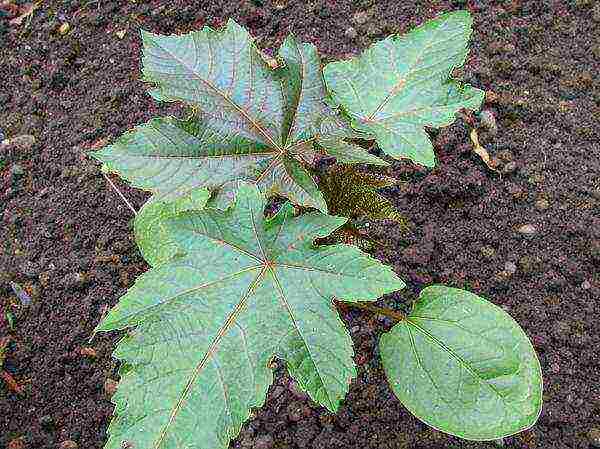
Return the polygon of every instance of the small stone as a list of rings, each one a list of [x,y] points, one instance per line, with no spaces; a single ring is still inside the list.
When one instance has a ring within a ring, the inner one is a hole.
[[[310,415],[310,409],[307,405],[302,402],[293,402],[288,405],[287,409],[287,413],[289,420],[293,422],[297,422],[302,420]]]
[[[536,234],[537,233],[537,229],[534,225],[530,224],[524,224],[516,228],[516,230],[521,234],[527,236],[532,236]]]
[[[24,168],[21,165],[14,163],[11,170],[11,174],[13,178],[18,178],[22,177],[25,173],[25,172]]]
[[[9,139],[9,145],[11,145],[16,149],[20,151],[26,151],[30,150],[33,145],[35,144],[36,140],[33,135],[29,135],[23,134],[25,135],[20,135],[13,138]]]
[[[112,379],[108,378],[105,381],[104,385],[104,389],[105,393],[109,398],[112,397],[117,390],[118,386],[118,382]]]
[[[25,439],[24,437],[19,437],[10,441],[7,446],[7,449],[24,449],[26,448]]]
[[[586,280],[583,283],[582,281],[581,288],[584,290],[589,290],[592,286],[590,282]]]
[[[535,256],[524,256],[519,259],[518,265],[520,269],[523,273],[528,274],[534,273],[540,270],[542,265],[542,261],[539,257]]]
[[[499,95],[496,93],[490,90],[489,90],[485,92],[485,102],[489,104],[493,104],[498,102],[499,98]]]
[[[509,275],[516,273],[517,269],[517,265],[513,262],[509,261],[505,263],[504,267],[504,271]]]
[[[596,448],[600,448],[600,428],[593,428],[588,431],[587,436],[591,447]]]
[[[596,22],[600,22],[600,3],[597,3],[594,7],[592,13],[592,19]]]
[[[92,358],[96,358],[97,357],[97,353],[95,349],[90,347],[82,347],[79,352],[80,352],[80,354],[86,357]]]
[[[61,35],[65,35],[69,32],[71,28],[69,23],[67,22],[65,22],[61,24],[58,30]]]
[[[49,415],[45,415],[38,420],[40,424],[43,429],[48,430],[52,429],[54,425],[54,419]]]
[[[348,27],[345,31],[345,33],[346,37],[352,40],[356,38],[358,34],[354,27]]]
[[[549,201],[545,198],[540,198],[536,201],[535,205],[536,209],[540,210],[541,211],[547,210],[550,206],[550,205]]]
[[[62,441],[59,446],[59,449],[78,449],[79,446],[78,445],[75,441],[71,440],[64,440],[66,441]]]
[[[515,172],[518,168],[518,167],[517,163],[513,161],[514,162],[509,162],[503,166],[502,171],[505,174],[510,174]]]
[[[595,261],[600,261],[600,239],[595,239],[590,241],[588,245],[588,253],[592,259],[597,260]]]
[[[274,445],[274,439],[269,435],[267,434],[259,436],[255,441],[254,444],[254,449],[272,449]]]
[[[552,328],[553,334],[558,338],[562,338],[570,333],[571,329],[569,322],[565,321],[557,321],[553,324]]]
[[[39,273],[40,273],[39,268],[36,264],[30,261],[26,261],[19,265],[19,271],[25,276],[30,279],[34,279],[38,277]]]
[[[480,248],[480,252],[484,257],[489,258],[493,257],[494,256],[496,252],[494,248],[488,245],[486,245]]]
[[[77,272],[75,273],[71,273],[67,278],[67,286],[75,288],[82,288],[90,282],[90,277],[87,273]]]
[[[513,155],[511,151],[509,150],[503,150],[499,152],[498,151],[497,157],[501,160],[505,162],[512,162],[513,160]]]
[[[480,125],[487,130],[494,136],[497,132],[497,124],[495,116],[493,112],[488,109],[484,109],[479,115]]]
[[[355,24],[361,25],[365,23],[369,20],[369,14],[365,11],[358,11],[353,15],[352,20]]]

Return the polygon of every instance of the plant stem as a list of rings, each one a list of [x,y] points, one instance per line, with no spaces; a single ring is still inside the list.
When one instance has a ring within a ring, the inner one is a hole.
[[[361,309],[365,310],[381,315],[386,316],[396,321],[401,321],[406,319],[406,315],[400,312],[391,309],[374,306],[368,303],[337,301],[348,307],[352,307]]]
[[[104,173],[103,174],[103,175],[113,189],[119,196],[129,208],[133,213],[135,215],[137,215],[137,211],[135,209],[127,199],[120,191],[108,176]]]

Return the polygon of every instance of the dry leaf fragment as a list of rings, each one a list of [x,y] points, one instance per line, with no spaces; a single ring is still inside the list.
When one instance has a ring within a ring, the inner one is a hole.
[[[496,172],[499,172],[496,168],[497,164],[495,161],[490,158],[489,154],[485,148],[480,145],[478,138],[477,129],[473,128],[470,133],[470,137],[474,147],[473,150],[477,155],[479,155],[488,168]]]
[[[120,39],[123,39],[126,33],[126,30],[119,30],[121,31],[117,31],[115,32],[116,36]]]

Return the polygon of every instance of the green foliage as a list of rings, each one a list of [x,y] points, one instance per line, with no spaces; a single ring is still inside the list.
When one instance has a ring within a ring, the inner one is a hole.
[[[335,412],[355,374],[351,341],[330,300],[335,296],[346,301],[371,301],[405,286],[391,269],[351,245],[314,246],[313,241],[330,233],[345,223],[346,219],[315,212],[293,217],[293,206],[288,203],[271,219],[264,219],[265,199],[255,186],[241,186],[233,206],[224,211],[209,209],[179,213],[163,221],[162,231],[178,248],[180,255],[152,269],[141,277],[96,329],[104,332],[136,325],[136,334],[121,341],[115,355],[133,368],[122,379],[116,396],[117,416],[110,426],[111,437],[107,447],[119,448],[122,441],[135,441],[136,447],[196,447],[194,442],[202,441],[205,447],[225,447],[248,417],[251,409],[262,405],[273,376],[268,362],[275,356],[284,360],[291,375],[315,402]]]
[[[502,309],[467,291],[441,286],[432,286],[423,290],[410,315],[381,338],[380,349],[385,372],[395,394],[412,413],[434,428],[469,440],[492,440],[516,433],[533,425],[540,414],[542,402],[542,381],[540,365],[532,345],[519,325]]]
[[[221,32],[209,28],[179,36],[164,36],[143,32],[143,79],[152,84],[151,95],[158,101],[181,101],[192,112],[184,120],[172,117],[153,118],[92,155],[103,162],[103,170],[117,172],[133,185],[154,193],[136,216],[133,229],[141,252],[152,268],[141,276],[97,327],[96,332],[129,329],[114,353],[122,362],[120,387],[112,399],[116,405],[106,448],[167,449],[225,449],[254,409],[263,405],[272,378],[272,358],[284,360],[290,374],[315,402],[335,413],[356,373],[351,340],[333,305],[333,299],[387,315],[387,310],[361,304],[405,287],[394,271],[352,245],[315,243],[347,230],[348,218],[391,219],[403,223],[402,215],[376,190],[396,183],[393,179],[339,165],[317,180],[313,177],[321,154],[333,156],[342,164],[390,165],[352,142],[357,138],[375,139],[383,151],[395,158],[404,157],[432,166],[435,158],[424,127],[448,125],[461,107],[478,108],[482,95],[478,90],[449,79],[452,69],[464,63],[472,21],[465,11],[441,16],[402,37],[394,36],[372,46],[360,58],[327,65],[324,76],[316,48],[288,36],[277,53],[277,67],[266,61],[246,30],[230,20]],[[395,394],[412,413],[435,428],[469,439],[496,439],[531,426],[540,412],[541,377],[538,360],[522,329],[501,310],[468,292],[436,286],[424,290],[412,313],[381,338],[382,362]],[[265,214],[271,194],[289,198],[276,214]]]
[[[230,20],[222,32],[208,28],[180,36],[164,36],[143,32],[143,80],[154,84],[153,96],[163,101],[182,101],[194,107],[200,116],[183,121],[172,117],[156,118],[124,135],[111,145],[93,154],[109,170],[120,174],[135,186],[151,191],[161,198],[176,198],[197,187],[216,188],[233,181],[242,180],[254,183],[266,194],[282,194],[298,204],[326,211],[326,206],[314,180],[304,166],[317,146],[325,151],[333,138],[336,144],[334,152],[344,152],[343,136],[351,137],[355,134],[324,101],[326,93],[321,71],[320,60],[314,45],[300,43],[292,36],[287,38],[277,54],[283,66],[273,71],[265,61],[246,30]],[[346,150],[347,159],[362,162],[379,161],[353,146]]]
[[[449,78],[453,69],[464,63],[468,50],[467,46],[471,33],[472,20],[468,12],[460,11],[443,15],[413,30],[405,36],[392,36],[371,46],[360,57],[328,64],[324,70],[326,83],[334,98],[341,105],[352,120],[352,125],[356,130],[374,135],[381,149],[394,158],[407,158],[430,167],[436,165],[432,145],[423,127],[439,127],[448,125],[454,121],[456,112],[463,108],[475,110],[481,106],[484,95],[482,91]]]

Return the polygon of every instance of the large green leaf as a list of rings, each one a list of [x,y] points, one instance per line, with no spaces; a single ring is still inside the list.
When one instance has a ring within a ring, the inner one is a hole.
[[[332,304],[333,297],[351,301],[370,301],[405,286],[392,270],[354,247],[345,245],[315,246],[314,239],[327,236],[347,220],[314,212],[295,217],[289,202],[272,219],[265,219],[263,213],[266,201],[256,186],[241,185],[233,205],[224,211],[208,209],[180,213],[165,221],[164,230],[179,248],[179,254],[142,275],[98,327],[99,332],[136,326],[119,344],[115,354],[125,365],[118,391],[113,397],[116,404],[115,417],[110,425],[107,447],[117,449],[126,441],[138,449],[181,447],[203,449],[226,448],[254,407],[262,406],[273,375],[269,366],[273,357],[284,359],[290,373],[313,400],[333,411],[337,409],[356,373],[351,340]]]
[[[417,417],[432,427],[465,439],[478,440],[496,439],[516,433],[532,426],[540,415],[542,400],[542,381],[540,365],[533,348],[525,333],[513,319],[499,307],[469,292],[443,286],[432,286],[423,290],[410,315],[381,338],[380,345],[383,366],[393,390],[402,403]]]
[[[160,198],[176,198],[197,187],[215,188],[232,181],[241,180],[255,183],[264,193],[278,193],[288,196],[294,203],[326,210],[326,205],[313,179],[300,161],[307,161],[306,153],[311,153],[318,137],[330,142],[322,132],[340,132],[341,121],[331,130],[331,117],[338,113],[325,103],[325,88],[319,55],[313,45],[299,43],[292,35],[286,39],[278,53],[283,66],[274,70],[266,63],[246,30],[231,20],[221,32],[208,28],[183,35],[164,36],[143,32],[143,80],[153,83],[152,96],[163,101],[180,101],[192,107],[197,114],[183,121],[170,117],[154,119],[136,128],[93,155],[105,164],[108,170],[119,173],[135,186],[151,191]]]
[[[392,36],[374,44],[358,58],[328,64],[324,70],[325,81],[335,101],[339,103],[353,120],[353,126],[358,130],[373,134],[382,150],[394,158],[408,158],[427,166],[435,166],[435,157],[432,145],[423,126],[438,127],[447,125],[454,121],[456,112],[462,108],[473,109],[480,108],[484,95],[483,91],[450,79],[451,71],[464,63],[468,51],[467,46],[471,33],[472,19],[467,11],[458,11],[441,15],[403,36]]]

